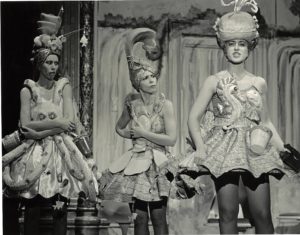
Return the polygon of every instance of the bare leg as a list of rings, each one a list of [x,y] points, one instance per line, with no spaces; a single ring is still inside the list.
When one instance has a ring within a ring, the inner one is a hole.
[[[153,225],[154,233],[156,235],[168,234],[168,227],[166,217],[167,203],[167,199],[165,199],[165,200],[157,202],[150,202],[149,204],[151,220]]]
[[[241,205],[244,217],[244,218],[248,219],[251,225],[254,226],[253,220],[251,216],[250,211],[249,205],[247,197],[247,192],[242,180],[241,178],[239,181],[239,201]]]
[[[216,187],[219,212],[220,220],[219,218],[220,234],[238,234],[237,221],[239,207],[238,188],[239,178],[239,174],[229,172],[216,179],[214,179]]]
[[[137,216],[135,220],[134,221],[134,235],[149,235],[148,220],[149,222],[148,211],[148,202],[143,201],[139,200],[136,200],[134,205],[135,209],[135,213],[137,213]]]
[[[256,179],[250,174],[245,177],[243,177],[243,181],[246,188],[250,211],[255,225],[255,230],[257,234],[270,234],[274,233],[274,227],[272,221],[270,205],[270,193],[269,180],[267,175],[262,175],[260,178]]]

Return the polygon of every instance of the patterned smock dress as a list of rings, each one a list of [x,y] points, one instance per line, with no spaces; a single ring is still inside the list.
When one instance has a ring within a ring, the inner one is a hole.
[[[3,167],[3,178],[4,182],[7,187],[6,192],[7,196],[19,196],[29,199],[39,195],[45,198],[50,198],[58,194],[67,198],[76,197],[82,190],[90,200],[96,200],[98,186],[92,171],[86,159],[73,142],[73,138],[66,133],[61,133],[53,136],[49,136],[40,140],[26,140],[16,148],[4,155],[2,159]],[[42,96],[41,88],[38,84],[31,80],[26,80],[24,84],[31,92],[31,97],[30,110],[31,120],[35,121],[50,120],[63,117],[63,101],[62,92],[65,85],[69,83],[68,78],[62,78],[55,82],[53,89],[52,98],[48,100]]]
[[[143,138],[132,139],[133,147],[119,158],[111,164],[109,168],[105,170],[100,180],[100,195],[102,199],[123,202],[134,202],[134,198],[145,201],[159,201],[163,199],[163,197],[168,197],[170,192],[171,184],[166,175],[167,172],[174,172],[176,168],[171,166],[172,158],[165,146],[155,144]],[[130,94],[126,99],[126,105],[129,111],[131,117],[131,121],[129,125],[135,125],[138,123],[148,130],[155,133],[165,133],[165,121],[162,112],[165,100],[164,94],[160,94],[156,99],[154,104],[152,113],[148,113],[145,108],[143,101],[138,94]]]
[[[251,131],[259,127],[265,129],[261,123],[261,112],[264,108],[260,91],[255,87],[255,76],[252,77],[252,86],[245,90],[239,89],[236,79],[227,71],[222,71],[214,75],[218,80],[216,93],[212,97],[208,110],[214,115],[210,115],[203,128],[202,138],[207,148],[206,156],[194,156],[195,151],[185,158],[179,165],[190,170],[200,169],[195,165],[208,169],[211,174],[217,178],[223,174],[230,171],[236,171],[241,172],[248,171],[256,178],[260,177],[263,173],[274,174],[277,178],[281,178],[285,174],[290,176],[295,174],[282,162],[277,149],[269,142],[262,154],[258,154],[252,151],[250,147],[250,135]]]

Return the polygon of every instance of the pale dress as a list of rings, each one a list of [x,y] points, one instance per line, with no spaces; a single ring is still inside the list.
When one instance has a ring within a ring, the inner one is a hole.
[[[126,152],[110,165],[110,167],[104,172],[100,181],[100,195],[103,200],[112,200],[122,202],[133,202],[136,198],[145,201],[159,201],[163,199],[163,197],[168,197],[170,193],[171,184],[166,176],[166,172],[174,172],[176,168],[171,165],[172,158],[166,147],[151,142],[143,138],[140,138],[132,141],[133,148]],[[158,96],[153,107],[153,112],[148,113],[145,108],[143,102],[138,94],[132,94],[126,97],[126,103],[132,119],[131,124],[135,125],[137,121],[141,125],[148,130],[155,133],[165,133],[165,121],[162,112],[165,100],[164,94]]]
[[[76,197],[82,190],[90,200],[96,200],[98,186],[91,169],[88,164],[87,159],[82,154],[73,142],[73,138],[65,132],[54,136],[49,136],[43,139],[35,141],[33,140],[26,140],[19,146],[2,157],[5,164],[3,172],[3,178],[4,182],[7,187],[6,192],[7,196],[17,196],[27,198],[32,198],[39,195],[45,198],[49,198],[57,194],[59,194],[67,198]],[[31,91],[30,115],[32,120],[36,121],[49,120],[63,117],[63,102],[62,91],[65,85],[69,83],[68,78],[62,78],[54,83],[52,98],[48,100],[42,96],[41,88],[38,84],[31,80],[26,80],[24,84]]]
[[[262,97],[260,92],[255,85],[255,76],[252,77],[252,86],[245,90],[239,89],[236,79],[227,71],[222,71],[214,75],[218,80],[217,89],[216,93],[212,96],[211,103],[209,107],[210,114],[206,124],[202,127],[203,140],[207,148],[207,154],[202,156],[195,156],[194,152],[188,155],[180,164],[181,168],[194,169],[200,166],[199,171],[203,167],[207,169],[215,177],[219,177],[223,174],[230,171],[248,171],[256,178],[260,176],[264,173],[273,174],[280,179],[285,174],[289,176],[294,175],[294,172],[286,166],[280,158],[278,150],[269,142],[262,154],[258,154],[252,151],[250,147],[251,142],[250,137],[251,130],[261,125],[261,114],[263,107]]]

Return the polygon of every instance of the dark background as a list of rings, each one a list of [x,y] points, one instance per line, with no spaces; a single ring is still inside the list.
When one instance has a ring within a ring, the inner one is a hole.
[[[1,107],[2,131],[2,137],[13,132],[18,128],[18,124],[20,108],[20,91],[22,88],[24,80],[32,78],[32,66],[30,60],[34,37],[39,35],[37,21],[40,20],[40,13],[50,13],[56,15],[58,14],[60,7],[64,4],[61,2],[1,2],[1,74],[1,95],[2,103]]]

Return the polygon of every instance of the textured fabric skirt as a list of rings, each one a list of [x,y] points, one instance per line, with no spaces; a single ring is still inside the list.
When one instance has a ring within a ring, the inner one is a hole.
[[[181,167],[193,170],[197,169],[201,171],[205,168],[216,178],[229,171],[247,171],[257,178],[264,173],[273,174],[278,178],[281,178],[285,174],[288,176],[292,176],[296,174],[285,165],[281,159],[277,150],[269,143],[263,154],[257,155],[250,150],[247,138],[248,132],[247,134],[248,127],[236,127],[225,131],[222,127],[216,126],[211,129],[207,134],[204,139],[207,149],[207,156],[195,156],[195,152],[188,154],[181,164]]]
[[[99,190],[101,199],[106,200],[110,200],[122,202],[133,202],[135,198],[145,201],[159,201],[163,199],[163,197],[168,197],[170,191],[171,183],[163,172],[158,172],[157,168],[154,162],[150,165],[148,170],[138,174],[132,175],[125,175],[124,172],[112,173],[108,170],[105,171],[100,179],[100,190]]]
[[[39,195],[45,198],[50,198],[55,195],[59,194],[67,198],[77,197],[79,192],[83,191],[90,200],[96,200],[98,187],[96,179],[86,159],[81,153],[74,143],[72,137],[65,134],[61,134],[53,137],[48,137],[40,141],[30,141],[18,147],[20,149],[14,150],[4,156],[6,160],[11,156],[15,159],[4,167],[3,176],[4,183],[7,187],[7,195],[24,197],[29,199]]]

